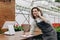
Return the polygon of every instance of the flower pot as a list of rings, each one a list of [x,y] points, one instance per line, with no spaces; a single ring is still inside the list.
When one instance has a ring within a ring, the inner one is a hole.
[[[60,32],[57,32],[57,39],[60,40]]]

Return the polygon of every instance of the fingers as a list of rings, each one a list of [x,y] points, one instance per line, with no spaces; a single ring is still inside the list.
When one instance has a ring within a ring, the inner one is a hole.
[[[39,12],[38,11],[38,16],[41,17],[41,13]]]

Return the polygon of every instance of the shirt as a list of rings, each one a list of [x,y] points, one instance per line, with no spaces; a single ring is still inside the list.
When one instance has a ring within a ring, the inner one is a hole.
[[[30,30],[30,34],[33,34],[34,31],[37,26],[35,21],[36,19],[37,23],[42,21],[42,19],[39,18],[35,19],[34,21],[34,18],[31,24]],[[50,23],[49,20],[46,19],[46,22],[49,23]],[[45,17],[46,17],[46,16],[45,15]]]

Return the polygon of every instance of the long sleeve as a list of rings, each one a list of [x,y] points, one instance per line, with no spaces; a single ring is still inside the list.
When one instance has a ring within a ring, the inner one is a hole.
[[[42,15],[45,17],[46,21],[44,22],[51,23],[49,18],[51,18],[46,14]]]
[[[33,34],[36,27],[36,23],[33,21],[31,24],[30,30],[30,34]]]

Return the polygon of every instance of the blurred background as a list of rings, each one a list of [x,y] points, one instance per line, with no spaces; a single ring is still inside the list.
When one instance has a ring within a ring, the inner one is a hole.
[[[31,8],[34,7],[38,7],[42,10],[43,14],[43,15],[48,16],[46,18],[55,26],[56,25],[60,25],[60,0],[15,0],[16,5],[15,6],[15,20],[16,20],[18,24],[31,24],[32,20],[31,15],[30,11],[31,13]]]
[[[7,20],[8,21],[15,21],[15,0],[0,0],[0,31],[1,31],[1,29]],[[5,25],[5,27],[6,27],[6,26]],[[4,31],[5,31],[5,30],[4,29]],[[0,32],[0,33],[1,33],[1,32]]]
[[[44,16],[46,16],[46,19],[49,20],[50,22],[53,26],[55,28],[58,35],[57,36],[58,36],[58,40],[60,40],[60,0],[0,0],[0,34],[4,33],[4,32],[9,31],[8,26],[6,26],[12,24],[14,28],[14,30],[19,32],[19,31],[26,31],[26,32],[30,30],[31,23],[33,21],[31,16],[31,9],[32,9],[32,7],[37,7],[41,9]],[[42,33],[40,29],[36,28],[36,31],[35,31],[37,35],[38,33]],[[20,36],[18,37],[19,38]],[[19,34],[20,35],[20,33]],[[36,31],[37,31],[37,32]],[[3,35],[4,36],[4,35]],[[3,38],[3,37],[2,37]],[[5,40],[5,39],[4,39]]]

